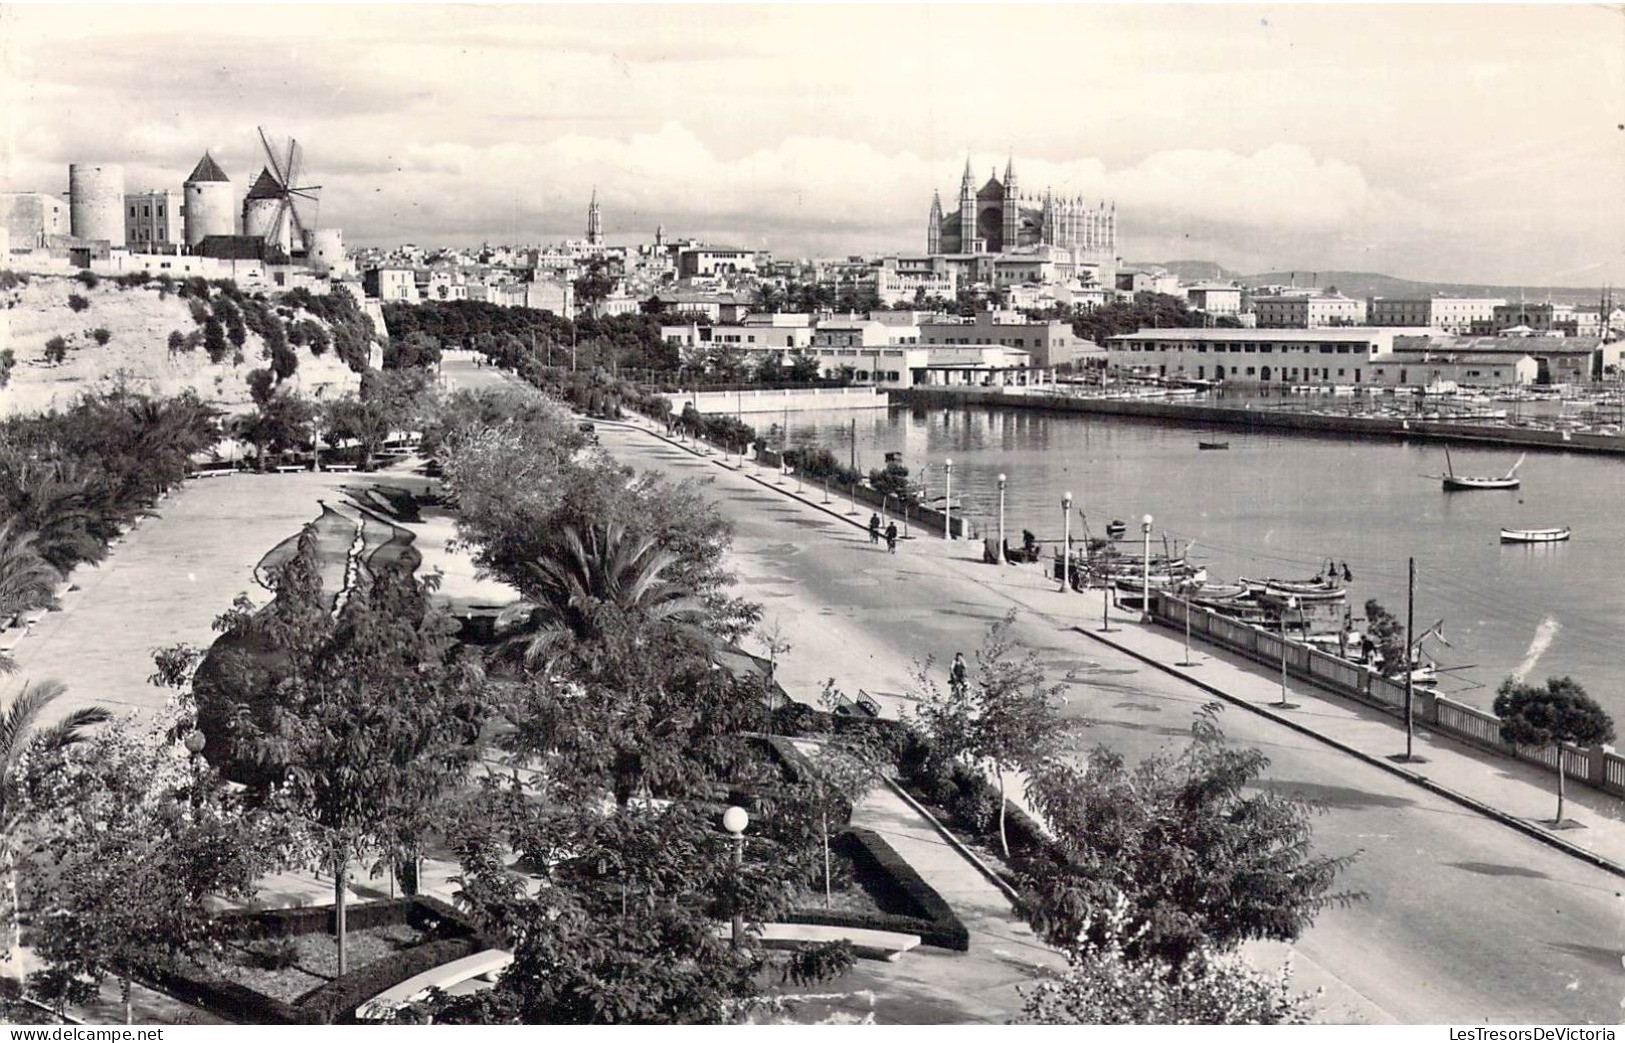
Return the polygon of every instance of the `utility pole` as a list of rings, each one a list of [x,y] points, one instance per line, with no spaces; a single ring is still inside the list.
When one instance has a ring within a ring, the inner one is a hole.
[[[1413,648],[1415,576],[1415,562],[1413,556],[1408,561],[1408,579],[1405,660],[1403,667],[1405,671],[1405,715],[1406,747],[1403,760],[1409,763],[1416,760],[1413,751],[1414,727],[1414,671]]]
[[[854,417],[851,421],[850,435],[851,433],[850,458],[850,469],[855,475],[857,471],[856,460],[856,420]]]

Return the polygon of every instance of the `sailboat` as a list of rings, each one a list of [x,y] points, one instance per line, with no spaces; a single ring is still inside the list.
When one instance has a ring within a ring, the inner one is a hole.
[[[1521,455],[1504,477],[1458,475],[1454,473],[1448,447],[1446,447],[1447,471],[1444,475],[1429,476],[1439,478],[1445,491],[1475,490],[1506,490],[1519,488],[1521,481],[1515,473],[1525,460],[1525,455]]]

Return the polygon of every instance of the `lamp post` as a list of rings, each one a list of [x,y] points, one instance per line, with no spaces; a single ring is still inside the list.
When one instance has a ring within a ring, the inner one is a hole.
[[[1280,696],[1279,700],[1274,706],[1279,709],[1294,709],[1298,705],[1289,702],[1287,696],[1287,653],[1286,620],[1288,611],[1297,611],[1299,606],[1298,599],[1294,596],[1289,596],[1283,606],[1281,612],[1280,640],[1281,644],[1281,673]]]
[[[1151,621],[1151,615],[1149,605],[1149,542],[1153,524],[1153,515],[1147,514],[1141,518],[1141,525],[1143,542],[1142,559],[1142,623],[1147,623]]]
[[[732,834],[736,842],[734,863],[737,877],[742,871],[744,852],[744,832],[749,823],[749,815],[742,807],[731,806],[723,813],[722,822],[725,829]],[[731,938],[733,947],[737,949],[742,946],[744,927],[742,909],[738,906],[737,895],[733,912]]]
[[[1063,515],[1063,550],[1061,580],[1061,591],[1064,594],[1070,589],[1070,512],[1073,501],[1073,494],[1068,491],[1063,494],[1061,502],[1061,508]]]
[[[949,457],[945,462],[945,490],[943,514],[944,518],[944,539],[951,541],[953,537],[951,522],[951,487],[953,468],[953,460]]]
[[[1006,548],[1005,507],[1005,494],[1007,483],[1007,476],[1001,472],[997,477],[997,483],[999,495],[998,533],[999,537],[999,553],[998,557],[1001,564],[1007,563],[1005,552]]]

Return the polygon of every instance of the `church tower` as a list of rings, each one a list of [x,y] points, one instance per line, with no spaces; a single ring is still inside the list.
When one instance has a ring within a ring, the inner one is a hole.
[[[1002,206],[1002,221],[1001,252],[1012,252],[1018,247],[1020,226],[1020,197],[1016,175],[1013,166],[1013,153],[1008,160],[1004,178],[1004,192]]]
[[[934,255],[940,253],[940,240],[943,217],[940,200],[940,194],[934,190],[928,222],[926,253]]]
[[[960,238],[960,253],[978,253],[976,241],[976,196],[969,156],[967,155],[960,191],[959,206]]]
[[[602,221],[600,207],[596,197],[596,188],[594,187],[588,211],[587,230],[587,244],[596,246],[602,244]]]

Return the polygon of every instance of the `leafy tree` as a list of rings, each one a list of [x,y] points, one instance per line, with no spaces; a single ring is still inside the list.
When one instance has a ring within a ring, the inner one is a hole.
[[[1272,975],[1255,969],[1236,953],[1218,953],[1205,943],[1176,967],[1154,957],[1130,957],[1147,926],[1131,927],[1133,915],[1127,900],[1121,895],[1101,913],[1101,928],[1084,932],[1099,941],[1075,940],[1066,945],[1067,969],[1040,982],[1024,994],[1024,1008],[1016,1023],[1054,1025],[1223,1025],[1308,1024],[1313,1014],[1306,996],[1292,994],[1289,966]]]
[[[821,368],[817,356],[803,349],[796,349],[790,353],[787,379],[793,382],[812,382],[821,379]]]
[[[88,299],[81,295],[76,293],[72,293],[67,297],[67,302],[71,310],[77,313],[84,311],[89,307],[90,303]]]
[[[888,462],[883,469],[872,469],[869,474],[869,483],[876,492],[896,498],[900,506],[906,502],[911,503],[915,501],[910,489],[908,468],[900,463]]]
[[[1604,709],[1571,677],[1552,677],[1542,686],[1529,685],[1508,677],[1498,689],[1492,710],[1501,718],[1500,735],[1504,742],[1537,749],[1553,748],[1556,752],[1558,801],[1554,825],[1562,825],[1565,791],[1565,776],[1561,745],[1566,743],[1588,748],[1614,739],[1614,724]]]
[[[965,757],[987,765],[998,775],[1000,844],[1006,858],[1010,854],[1006,827],[1006,772],[1021,771],[1030,775],[1061,747],[1069,726],[1058,713],[1066,684],[1049,684],[1035,652],[1020,653],[1010,634],[1015,618],[1014,610],[990,628],[968,682],[942,691],[923,664],[916,674],[913,688],[920,702],[909,718],[931,741],[941,758]]]
[[[0,952],[0,960],[8,964],[19,948],[18,917],[17,846],[31,817],[27,793],[41,771],[41,763],[49,764],[54,755],[86,738],[87,729],[107,722],[111,716],[104,708],[92,706],[75,710],[47,728],[40,721],[49,706],[66,691],[59,682],[47,681],[24,686],[5,708],[0,720],[0,870],[5,876],[5,906],[0,912],[6,934]]]
[[[257,708],[232,722],[232,742],[253,752],[262,765],[278,765],[285,773],[276,788],[313,827],[334,877],[340,975],[347,969],[345,908],[351,866],[371,852],[403,860],[418,852],[439,803],[464,777],[470,758],[470,725],[481,675],[465,666],[456,650],[454,623],[429,601],[429,590],[405,569],[386,568],[370,579],[365,572],[343,591],[324,591],[312,536],[305,534],[292,558],[272,578],[276,598],[257,614],[241,602],[219,624],[238,650],[255,649],[274,657],[274,669],[250,670],[245,651],[234,652],[236,664],[222,669],[226,683],[209,698],[235,700]]]
[[[285,389],[268,392],[269,371],[257,370],[250,374],[251,390],[256,401],[254,412],[234,418],[231,426],[234,436],[255,446],[256,467],[263,470],[267,453],[280,453],[295,447],[308,444],[311,425],[315,417],[314,407],[305,399]],[[255,374],[265,374],[256,383]]]
[[[604,271],[604,263],[600,260],[592,260],[585,275],[573,280],[574,298],[591,314],[596,316],[602,301],[606,299],[614,289],[615,279]]]
[[[247,330],[242,311],[230,298],[223,296],[214,302],[214,313],[224,324],[229,342],[236,349],[241,349],[245,346]]]
[[[44,357],[47,362],[53,364],[60,364],[65,361],[68,353],[67,342],[62,336],[57,335],[48,339],[44,347]]]
[[[439,362],[441,355],[441,343],[432,336],[424,332],[414,331],[402,337],[392,338],[386,347],[383,364],[386,369],[416,369],[431,366]]]
[[[1193,724],[1193,741],[1178,754],[1156,753],[1131,769],[1120,755],[1101,746],[1089,754],[1086,769],[1055,758],[1030,777],[1026,796],[1051,830],[1056,856],[1030,863],[1022,873],[1030,920],[1041,937],[1056,946],[1105,942],[1106,913],[1121,900],[1127,901],[1125,956],[1130,959],[1155,958],[1177,968],[1205,945],[1226,953],[1248,939],[1294,940],[1324,907],[1354,901],[1359,895],[1331,892],[1337,874],[1353,856],[1319,856],[1312,851],[1311,806],[1294,797],[1256,788],[1269,760],[1257,750],[1230,747],[1219,730],[1210,705]]]
[[[193,717],[189,701],[179,697],[143,729],[132,719],[58,751],[30,792],[37,843],[24,878],[35,916],[35,951],[50,969],[40,980],[61,999],[84,993],[111,973],[121,981],[126,1023],[130,1021],[131,978],[215,940],[220,928],[204,903],[207,896],[248,897],[258,874],[274,866],[283,840],[271,817],[248,811],[240,792],[222,786],[203,762],[189,756],[181,743]]]
[[[205,350],[211,362],[217,364],[222,363],[230,353],[223,325],[217,317],[211,315],[204,325],[204,344]]]
[[[189,349],[189,343],[186,335],[177,330],[173,330],[168,334],[167,345],[168,351],[171,358]]]
[[[860,736],[841,736],[828,734],[818,737],[810,752],[801,748],[814,767],[815,777],[812,781],[823,859],[822,872],[826,907],[830,906],[832,895],[831,864],[831,817],[839,824],[850,820],[852,808],[880,782],[880,767],[887,761],[883,751]],[[822,703],[832,711],[838,695],[831,680],[826,685]]]
[[[1364,608],[1367,624],[1366,638],[1370,641],[1375,652],[1382,660],[1382,673],[1389,677],[1403,676],[1412,659],[1407,650],[1403,623],[1374,599],[1368,599]]]

